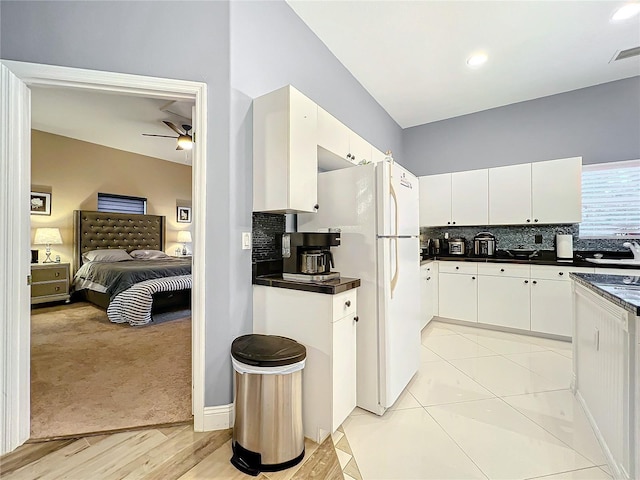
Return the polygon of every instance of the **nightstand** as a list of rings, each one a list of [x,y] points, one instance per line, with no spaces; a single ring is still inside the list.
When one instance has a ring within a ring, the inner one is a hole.
[[[70,263],[51,263],[43,264],[31,264],[31,275],[32,279],[31,288],[31,305],[36,304],[59,301],[69,301],[70,297]]]

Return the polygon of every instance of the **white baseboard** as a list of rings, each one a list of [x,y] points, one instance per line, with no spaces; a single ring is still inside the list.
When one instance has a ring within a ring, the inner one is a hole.
[[[227,429],[233,427],[234,419],[234,404],[225,405],[210,407],[205,407],[203,421],[204,431],[210,431]]]

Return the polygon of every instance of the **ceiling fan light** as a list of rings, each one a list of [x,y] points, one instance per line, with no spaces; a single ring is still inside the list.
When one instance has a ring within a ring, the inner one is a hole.
[[[192,139],[190,136],[186,135],[181,135],[178,137],[177,146],[178,144],[178,149],[185,150],[190,150],[193,148],[193,144]]]

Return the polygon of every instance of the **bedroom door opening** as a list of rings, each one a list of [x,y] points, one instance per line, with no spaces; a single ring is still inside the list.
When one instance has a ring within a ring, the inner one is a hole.
[[[134,96],[173,99],[190,99],[195,103],[193,127],[199,136],[193,150],[192,186],[193,253],[192,321],[191,337],[192,355],[192,404],[195,431],[203,431],[205,426],[204,389],[204,318],[206,298],[204,294],[206,191],[207,94],[206,83],[156,78],[2,60],[1,112],[3,121],[0,130],[3,147],[0,151],[0,166],[3,172],[0,187],[0,257],[0,347],[4,353],[0,375],[0,387],[5,394],[0,400],[0,455],[11,451],[26,441],[30,433],[30,343],[29,274],[30,270],[27,244],[31,244],[29,209],[25,208],[25,199],[29,197],[31,160],[30,155],[31,114],[30,87],[59,87],[89,92],[109,92]],[[25,255],[14,255],[22,251]]]

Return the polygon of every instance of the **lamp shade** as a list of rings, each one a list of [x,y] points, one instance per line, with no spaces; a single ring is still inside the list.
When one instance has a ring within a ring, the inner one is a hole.
[[[37,228],[35,234],[34,240],[34,244],[38,245],[57,244],[63,244],[60,232],[58,228]]]
[[[187,230],[182,230],[184,231],[179,231],[177,237],[177,241],[180,243],[191,243],[192,239],[191,232]]]

